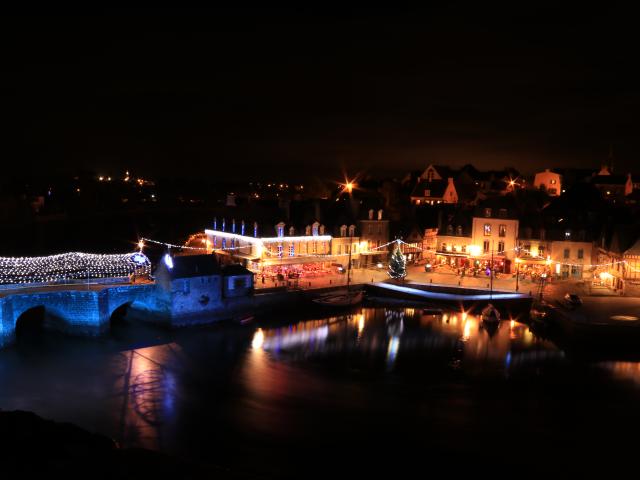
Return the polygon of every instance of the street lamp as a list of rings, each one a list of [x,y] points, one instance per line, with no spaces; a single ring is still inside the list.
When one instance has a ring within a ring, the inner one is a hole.
[[[515,291],[518,292],[519,290],[519,269],[521,261],[519,257],[519,247],[516,247],[516,256],[515,260],[516,266],[516,284]]]

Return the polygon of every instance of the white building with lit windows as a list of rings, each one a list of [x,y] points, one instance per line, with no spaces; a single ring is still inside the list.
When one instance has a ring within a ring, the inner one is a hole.
[[[507,273],[511,272],[516,256],[516,251],[519,223],[518,219],[506,208],[482,207],[473,218],[471,235],[472,241],[472,254],[488,260],[493,252],[494,263],[500,270]]]
[[[357,265],[361,253],[367,249],[367,245],[362,244],[355,225],[341,225],[338,230],[338,235],[332,236],[324,225],[318,222],[299,227],[280,222],[269,229],[276,235],[261,235],[261,228],[256,222],[246,226],[243,222],[239,224],[232,221],[230,229],[226,221],[216,222],[213,229],[205,229],[207,252],[230,257],[235,261],[239,261],[255,272],[265,272],[269,274],[284,274],[335,270],[338,265],[347,266],[350,249],[353,266]]]

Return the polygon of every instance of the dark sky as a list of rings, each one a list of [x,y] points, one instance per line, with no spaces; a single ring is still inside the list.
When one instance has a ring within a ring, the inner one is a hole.
[[[337,177],[340,169],[386,174],[425,167],[428,163],[473,164],[484,169],[511,165],[528,172],[543,166],[598,166],[613,146],[617,171],[632,169],[640,152],[638,42],[632,13],[621,10],[550,9],[490,10],[455,6],[433,9],[324,11],[300,10],[111,10],[103,12],[46,12],[34,17],[17,11],[0,19],[3,167],[10,172],[70,170],[78,168],[111,172],[126,168],[149,175],[224,178],[303,178],[311,172]]]

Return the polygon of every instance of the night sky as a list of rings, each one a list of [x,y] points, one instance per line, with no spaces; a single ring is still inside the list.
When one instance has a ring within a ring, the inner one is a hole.
[[[633,14],[620,10],[565,10],[527,8],[520,11],[492,10],[459,6],[422,10],[321,11],[303,10],[112,10],[101,12],[45,12],[33,17],[16,11],[1,18],[2,159],[6,173],[90,170],[115,173],[126,168],[151,176],[209,177],[213,179],[306,178],[312,166],[318,174],[334,176],[343,168],[383,175],[424,168],[428,163],[473,164],[481,168],[514,166],[526,172],[545,166],[599,166],[613,148],[617,172],[633,168],[640,152],[638,54]]]

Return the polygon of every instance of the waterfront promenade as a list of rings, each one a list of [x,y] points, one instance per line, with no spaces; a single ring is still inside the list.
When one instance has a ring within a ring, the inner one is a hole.
[[[407,276],[404,281],[428,284],[429,283],[481,289],[488,289],[490,280],[487,276],[469,277],[460,277],[451,271],[425,272],[424,266],[413,266],[407,266]],[[263,284],[259,275],[256,281],[256,290],[281,286],[290,286],[304,289],[325,288],[340,285],[347,285],[347,275],[338,273],[330,274],[325,274],[315,277],[303,277],[297,280],[286,280],[282,282],[275,282],[271,279],[267,278]],[[351,273],[351,284],[357,284],[382,282],[389,279],[386,267],[378,268],[354,268]],[[510,274],[494,279],[493,288],[497,290],[515,291],[516,281]],[[530,294],[535,294],[539,285],[527,279],[519,282],[519,293]]]

